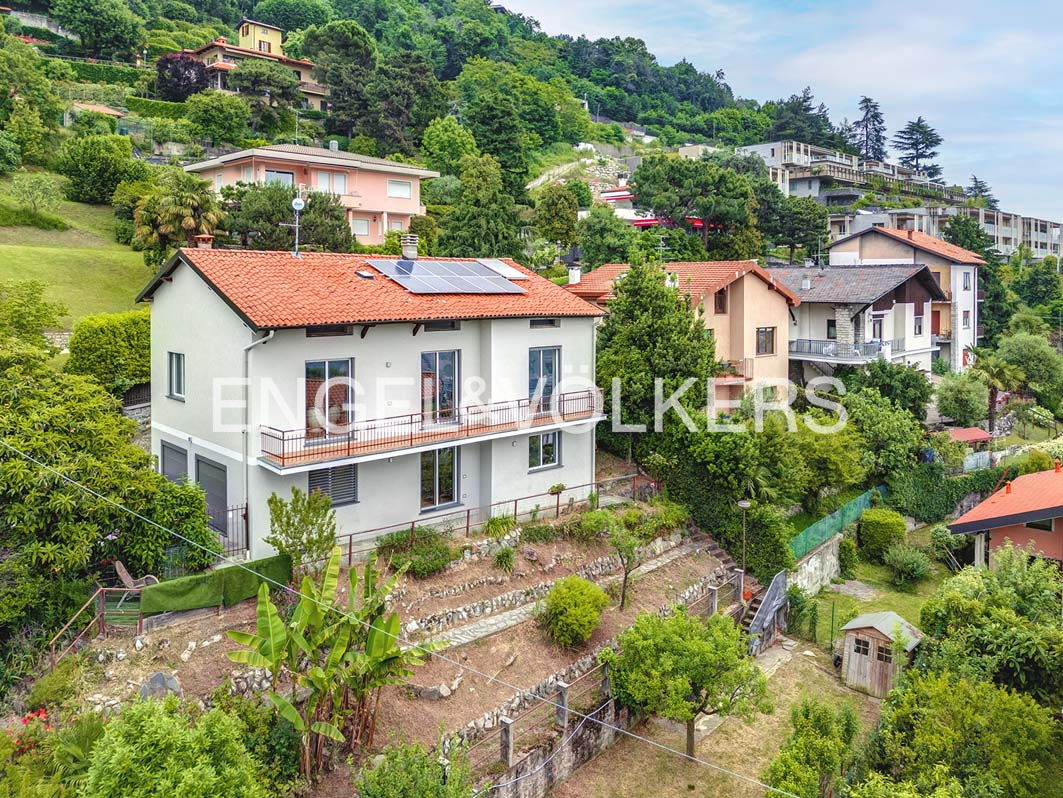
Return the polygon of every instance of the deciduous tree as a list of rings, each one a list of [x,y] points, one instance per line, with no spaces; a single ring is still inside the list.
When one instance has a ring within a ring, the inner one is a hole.
[[[534,223],[539,235],[548,241],[557,245],[562,250],[566,250],[576,243],[577,203],[575,196],[561,184],[551,183],[542,189],[536,201]]]
[[[975,376],[967,374],[946,374],[936,389],[937,408],[940,415],[948,418],[957,424],[964,427],[974,426],[986,418],[989,399],[989,391],[984,383]]]
[[[876,359],[864,367],[837,370],[836,375],[841,378],[849,390],[858,390],[862,388],[872,388],[920,420],[925,420],[927,407],[933,392],[931,382],[914,367],[901,363],[895,363],[882,359]]]
[[[316,25],[322,25],[328,22],[332,15],[331,5],[325,0],[262,0],[254,6],[253,18],[281,28],[285,31],[297,31]]]
[[[852,759],[852,750],[859,727],[855,713],[850,704],[844,704],[838,709],[807,698],[791,710],[790,721],[792,730],[781,751],[772,761],[764,775],[764,781],[771,786],[804,798],[830,798],[845,782],[845,776]]]
[[[160,99],[175,102],[183,102],[191,96],[206,89],[208,84],[206,66],[202,61],[183,53],[172,53],[159,58],[156,64],[156,88]]]
[[[143,180],[150,170],[146,163],[133,159],[131,142],[128,137],[112,135],[108,136],[90,136],[68,139],[59,157],[59,171],[69,179],[66,189],[67,198],[73,201],[95,203],[109,203],[118,184],[123,181]]]
[[[602,203],[592,205],[588,214],[577,223],[577,238],[581,253],[582,261],[593,268],[608,263],[623,262],[627,261],[634,241],[634,229],[617,216],[610,205]]]
[[[64,28],[78,35],[85,50],[90,54],[98,56],[126,58],[134,53],[145,39],[146,35],[140,20],[123,0],[56,0],[51,7],[51,17]]]
[[[460,168],[461,160],[468,155],[479,155],[478,148],[471,132],[465,126],[461,125],[455,117],[449,115],[432,120],[426,128],[421,143],[421,150],[430,168],[438,171],[444,175],[456,175]]]
[[[191,95],[185,102],[186,108],[185,117],[195,128],[199,135],[210,140],[212,144],[236,143],[246,136],[251,112],[247,101],[242,97],[209,90]]]
[[[459,201],[443,219],[439,245],[441,254],[459,257],[482,257],[519,256],[522,250],[516,210],[511,197],[505,190],[502,171],[497,160],[491,154],[476,157],[468,156],[464,159],[461,177],[462,190]]]

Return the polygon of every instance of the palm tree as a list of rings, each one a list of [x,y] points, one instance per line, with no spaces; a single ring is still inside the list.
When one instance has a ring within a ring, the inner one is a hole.
[[[196,235],[213,233],[224,220],[225,215],[209,181],[179,170],[168,170],[151,190],[140,199],[134,211],[135,234],[134,241],[146,252],[154,252],[160,263],[173,248],[190,244]]]
[[[976,359],[969,372],[985,384],[989,390],[988,429],[991,434],[995,428],[997,399],[999,392],[1017,390],[1024,382],[1027,377],[1021,368],[1005,361],[992,351],[984,348],[973,348],[969,350],[974,354]]]

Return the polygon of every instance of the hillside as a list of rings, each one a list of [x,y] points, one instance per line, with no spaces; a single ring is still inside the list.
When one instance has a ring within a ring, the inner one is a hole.
[[[111,208],[64,201],[57,212],[71,228],[63,231],[42,230],[31,227],[0,227],[0,280],[36,280],[46,284],[46,298],[63,303],[67,310],[63,325],[69,330],[77,319],[93,313],[125,310],[133,306],[135,297],[149,276],[141,255],[115,242],[112,230],[114,219]]]

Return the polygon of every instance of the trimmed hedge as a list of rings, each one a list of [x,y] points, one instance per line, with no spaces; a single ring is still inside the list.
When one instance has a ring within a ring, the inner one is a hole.
[[[126,98],[125,104],[128,110],[142,117],[172,119],[170,120],[184,119],[187,108],[183,102],[175,102],[131,96]]]
[[[147,307],[120,313],[94,315],[83,318],[76,323],[69,343],[70,355],[64,371],[94,377],[102,386],[114,395],[120,395],[135,385],[149,382],[151,378],[150,347],[150,316]]]
[[[287,585],[291,581],[292,570],[290,557],[284,555],[277,555],[247,563],[245,567],[233,566],[171,580],[145,587],[141,594],[140,607],[143,614],[148,615],[171,611],[182,611],[223,605],[228,607],[255,596],[262,580],[254,571],[275,582]]]
[[[864,511],[860,518],[858,533],[859,546],[866,560],[877,562],[881,562],[886,553],[893,545],[906,543],[906,526],[903,516],[892,510],[877,508],[871,508]]]
[[[147,70],[110,64],[73,61],[67,61],[77,77],[81,82],[97,83],[120,84],[131,86],[135,85],[140,78]]]
[[[1008,473],[1007,479],[1014,479],[1018,471],[1014,466],[989,468],[954,477],[946,475],[941,463],[921,463],[912,468],[893,475],[888,480],[889,491],[887,505],[924,523],[936,523],[951,517],[964,497],[972,493],[987,495],[1001,482],[1001,474]]]

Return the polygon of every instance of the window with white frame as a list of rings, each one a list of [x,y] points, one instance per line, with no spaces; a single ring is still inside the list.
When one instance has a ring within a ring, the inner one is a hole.
[[[168,397],[176,399],[185,399],[185,355],[182,353],[168,352]]]
[[[556,466],[560,464],[560,432],[555,431],[548,433],[529,436],[529,466],[531,470]]]
[[[311,471],[308,474],[308,492],[321,492],[328,496],[333,507],[351,504],[358,502],[358,482],[357,465],[353,464]]]
[[[924,327],[924,316],[914,316],[913,333],[915,336],[919,336],[923,335]]]
[[[432,451],[422,452],[420,456],[420,503],[422,510],[458,503],[458,458],[456,446]]]
[[[971,290],[971,272],[967,271],[963,271],[963,290],[967,291]]]
[[[962,325],[964,329],[969,329],[971,325],[971,315],[969,310],[964,310],[962,316]]]
[[[387,184],[387,196],[391,198],[412,199],[412,181],[404,180],[388,179]]]
[[[368,236],[370,233],[370,220],[363,218],[352,218],[351,223],[351,227],[352,233],[356,236]]]
[[[389,220],[388,225],[388,231],[402,231],[404,228],[404,224],[402,220]]]

